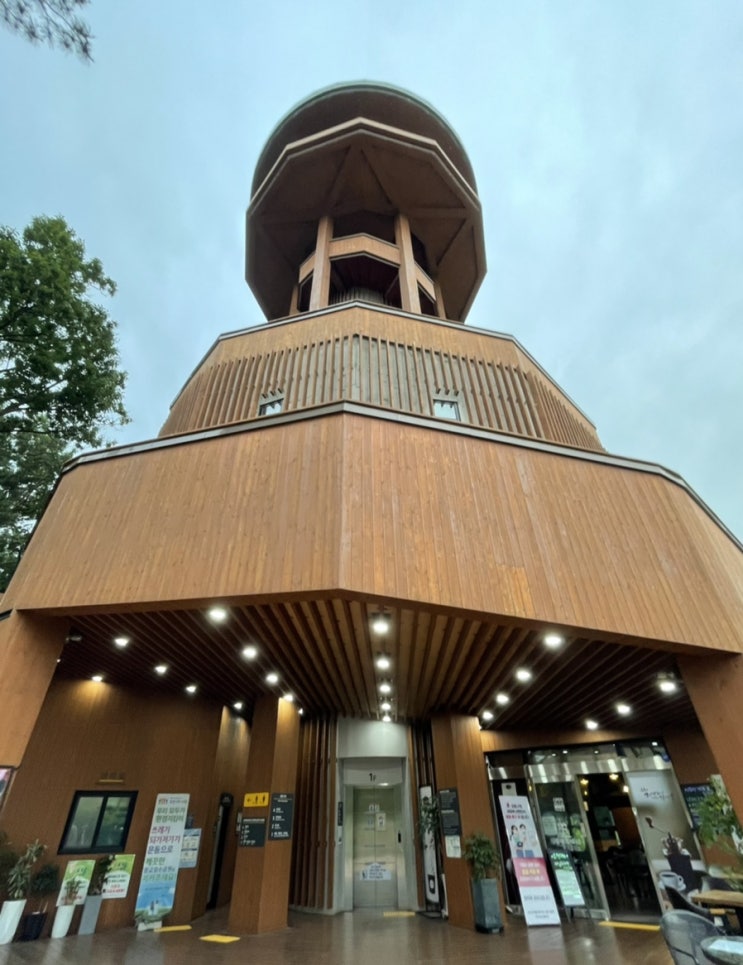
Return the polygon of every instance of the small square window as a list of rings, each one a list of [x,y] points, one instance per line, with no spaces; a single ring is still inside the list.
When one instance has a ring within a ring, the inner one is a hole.
[[[121,792],[76,791],[58,853],[66,854],[113,853],[124,849],[138,792]]]
[[[259,406],[259,416],[266,416],[280,413],[283,409],[283,397],[273,399],[262,402]]]
[[[433,410],[436,417],[449,419],[456,421],[461,421],[459,403],[455,401],[438,399],[433,399]]]

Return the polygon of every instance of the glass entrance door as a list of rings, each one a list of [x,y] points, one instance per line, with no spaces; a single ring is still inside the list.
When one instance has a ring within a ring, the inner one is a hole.
[[[357,788],[353,789],[353,907],[368,908],[396,908],[398,900],[397,864],[400,822],[399,787],[375,788]]]

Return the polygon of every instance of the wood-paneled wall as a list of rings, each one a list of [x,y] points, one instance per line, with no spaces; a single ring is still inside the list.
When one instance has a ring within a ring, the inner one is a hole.
[[[138,791],[137,802],[124,852],[137,855],[127,898],[103,902],[99,929],[122,927],[133,923],[135,904],[150,825],[157,793],[190,793],[189,813],[193,815],[195,827],[203,828],[198,868],[180,871],[170,924],[186,923],[204,911],[213,844],[213,828],[220,792],[241,793],[247,733],[245,721],[234,721],[226,728],[220,706],[197,699],[161,697],[155,701],[131,691],[89,681],[53,681],[2,815],[2,827],[18,846],[38,837],[48,846],[47,858],[64,866],[73,856],[57,854],[75,790]],[[119,784],[100,783],[113,775]]]
[[[380,419],[340,414],[83,465],[64,476],[5,597],[19,607],[100,606],[325,591],[339,588],[380,599],[430,601],[442,606],[538,621],[624,637],[689,644],[737,652],[743,650],[743,553],[683,488],[654,473]]]
[[[525,368],[494,357],[477,357],[389,339],[355,333],[251,353],[251,336],[242,337],[246,355],[206,363],[192,378],[174,406],[160,435],[181,433],[257,418],[262,401],[281,394],[284,412],[341,400],[357,401],[418,415],[433,416],[433,400],[443,397],[457,401],[462,423],[594,450],[602,449],[595,433],[534,366]],[[494,339],[488,346],[492,354],[502,343]],[[234,353],[236,340],[231,341],[230,354]],[[303,336],[301,328],[294,333]]]
[[[337,724],[334,719],[303,720],[300,735],[300,748],[297,790],[297,806],[290,900],[292,906],[316,910],[327,910],[333,908],[333,880],[335,853],[335,815]]]

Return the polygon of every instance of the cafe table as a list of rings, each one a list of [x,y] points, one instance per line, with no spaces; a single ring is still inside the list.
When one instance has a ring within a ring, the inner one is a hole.
[[[717,965],[741,965],[743,961],[743,936],[714,936],[703,939],[700,943],[700,947],[706,958]]]
[[[693,902],[708,908],[743,909],[743,892],[719,889],[715,889],[706,891],[695,892],[689,895]]]

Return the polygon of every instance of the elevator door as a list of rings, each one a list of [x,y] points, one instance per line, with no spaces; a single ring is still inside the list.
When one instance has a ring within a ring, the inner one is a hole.
[[[400,806],[397,787],[384,788],[353,788],[353,886],[354,907],[397,908],[397,869],[398,837],[400,825]]]

